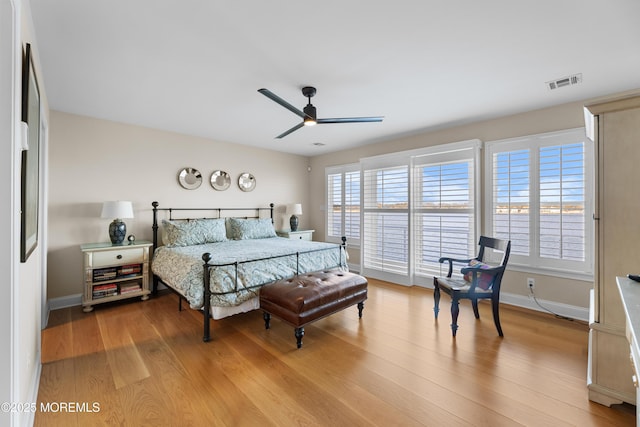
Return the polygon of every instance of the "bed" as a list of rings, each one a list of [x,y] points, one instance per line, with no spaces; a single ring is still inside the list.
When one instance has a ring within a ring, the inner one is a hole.
[[[157,293],[158,285],[163,284],[180,296],[180,305],[184,298],[192,309],[201,310],[204,316],[203,341],[210,341],[210,318],[217,319],[259,308],[259,289],[266,284],[298,274],[331,269],[347,270],[345,237],[342,245],[322,242],[315,242],[277,237],[273,224],[274,206],[254,208],[160,208],[159,203],[153,201],[153,256],[151,265],[153,276],[153,293]]]

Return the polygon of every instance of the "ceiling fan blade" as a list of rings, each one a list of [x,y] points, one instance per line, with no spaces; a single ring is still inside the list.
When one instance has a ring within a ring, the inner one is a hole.
[[[362,117],[340,118],[325,118],[316,120],[318,124],[339,123],[353,123],[376,122],[382,122],[384,118],[382,115],[377,117]]]
[[[303,119],[305,116],[304,112],[295,107],[286,101],[267,89],[263,88],[257,91],[280,105],[286,108]]]
[[[304,126],[304,122],[301,122],[301,123],[295,126],[281,134],[276,137],[278,139],[280,139],[299,129]]]

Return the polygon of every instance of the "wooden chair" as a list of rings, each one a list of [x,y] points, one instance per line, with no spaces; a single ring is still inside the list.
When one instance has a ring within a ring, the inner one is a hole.
[[[475,317],[479,320],[478,299],[491,299],[494,320],[499,336],[503,336],[499,318],[499,299],[501,282],[509,257],[511,245],[511,241],[481,236],[479,242],[480,247],[477,257],[470,259],[456,259],[444,257],[438,259],[440,263],[449,262],[448,273],[446,277],[434,277],[434,310],[436,320],[438,316],[441,290],[450,295],[452,299],[451,312],[452,322],[451,326],[454,338],[458,328],[457,321],[459,310],[459,299],[471,299]],[[499,265],[494,266],[483,263],[486,247],[502,253],[502,259]],[[460,270],[464,277],[458,279],[452,277],[453,263],[461,263],[466,265]]]

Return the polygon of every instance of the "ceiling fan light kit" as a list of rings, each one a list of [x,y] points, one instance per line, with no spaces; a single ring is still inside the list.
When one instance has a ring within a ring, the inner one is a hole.
[[[302,88],[302,93],[308,100],[308,104],[304,107],[302,111],[267,89],[263,88],[258,90],[263,95],[287,109],[302,118],[302,122],[279,135],[275,138],[281,139],[304,126],[312,126],[318,124],[351,123],[380,122],[385,118],[381,116],[369,117],[332,118],[318,119],[316,109],[311,103],[311,99],[316,93],[316,88],[308,86]]]
[[[312,126],[317,124],[316,117],[317,117],[316,113],[316,109],[313,105],[309,103],[303,110],[305,116],[303,120],[305,126]]]

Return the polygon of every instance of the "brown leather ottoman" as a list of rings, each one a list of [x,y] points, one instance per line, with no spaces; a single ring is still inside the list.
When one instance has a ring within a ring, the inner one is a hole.
[[[337,312],[347,307],[357,304],[360,319],[364,306],[364,302],[367,298],[367,289],[368,283],[365,277],[353,273],[336,270],[315,272],[298,275],[288,279],[283,279],[264,286],[260,290],[260,305],[264,313],[265,328],[269,330],[271,314],[294,326],[298,349],[302,346],[302,338],[304,334],[304,325]]]

